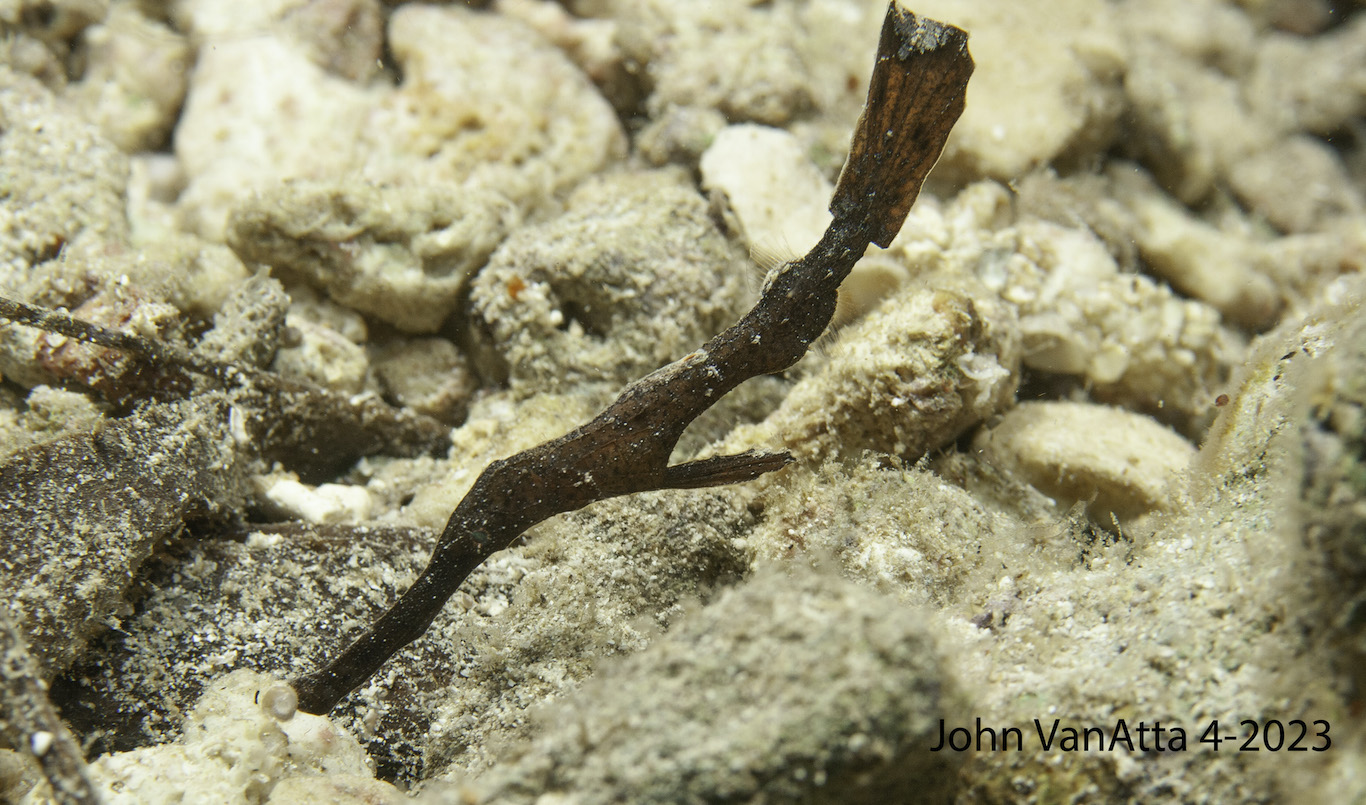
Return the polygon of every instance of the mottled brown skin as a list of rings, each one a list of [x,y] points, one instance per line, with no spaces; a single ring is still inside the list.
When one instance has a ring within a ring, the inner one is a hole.
[[[868,99],[830,207],[835,218],[819,243],[807,255],[772,272],[756,305],[738,322],[693,353],[633,383],[597,417],[566,435],[488,466],[452,514],[426,569],[390,610],[327,666],[294,680],[302,711],[323,715],[380,668],[397,651],[420,636],[467,576],[491,555],[509,546],[525,529],[552,516],[616,496],[660,489],[706,487],[746,481],[790,463],[789,453],[749,452],[668,466],[668,457],[685,428],[722,396],[749,378],[786,369],[798,360],[827,327],[835,310],[838,287],[871,242],[886,247],[897,233],[963,108],[966,85],[973,69],[964,31],[914,15],[892,2],[884,24]]]

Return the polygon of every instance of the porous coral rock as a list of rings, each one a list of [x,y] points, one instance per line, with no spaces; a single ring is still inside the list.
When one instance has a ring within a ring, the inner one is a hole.
[[[1018,312],[1024,366],[1044,372],[1079,376],[1098,399],[1182,420],[1202,415],[1239,354],[1241,338],[1221,323],[1219,313],[1206,303],[1182,298],[1148,277],[1122,272],[1105,243],[1079,222],[1064,226],[1012,211],[1006,189],[994,182],[982,182],[965,189],[941,211],[926,205],[893,245],[913,267],[925,273],[925,282],[998,295]],[[1116,211],[1110,222],[1122,233],[1124,213]]]
[[[435,331],[457,306],[469,273],[481,266],[518,217],[510,201],[499,192],[434,184],[377,186],[365,181],[293,181],[267,188],[236,205],[228,221],[227,242],[244,260],[267,263],[324,290],[337,302],[380,319],[406,332],[427,333]]]
[[[145,17],[132,2],[115,2],[104,22],[85,30],[82,42],[86,67],[80,81],[68,87],[66,96],[97,124],[110,140],[127,152],[152,149],[164,142],[174,123],[186,90],[192,55],[186,40],[165,26]]]
[[[291,301],[279,282],[262,273],[249,278],[237,285],[222,307],[214,316],[214,327],[206,333],[195,346],[196,352],[213,360],[251,367],[267,366],[277,353]]]
[[[677,171],[620,173],[587,183],[570,200],[565,214],[544,224],[524,228],[503,244],[473,281],[471,291],[472,333],[482,348],[475,356],[487,376],[505,374],[517,392],[556,390],[585,381],[626,382],[682,356],[738,318],[752,293],[746,286],[746,269],[709,218],[707,204]]]
[[[87,27],[104,19],[109,11],[110,0],[0,0],[0,23],[8,32],[16,30],[43,42],[58,53],[66,53],[72,40]]]
[[[829,360],[818,370],[797,384],[773,414],[758,425],[739,428],[726,442],[726,450],[783,445],[802,461],[815,462],[832,456],[857,456],[863,449],[915,459],[954,440],[963,431],[1012,403],[1019,376],[1020,343],[1013,309],[997,300],[918,288],[904,288],[856,324],[843,331],[829,351]]]
[[[1096,397],[1151,411],[1171,408],[1174,414],[1190,416],[1206,410],[1212,389],[1221,383],[1237,353],[1238,338],[1223,327],[1217,312],[1203,303],[1180,298],[1168,288],[1142,276],[1121,274],[1099,240],[1084,230],[1027,221],[998,235],[997,244],[1016,253],[1012,256],[988,253],[977,268],[986,272],[989,285],[996,281],[991,274],[1003,267],[1005,282],[998,286],[1004,298],[1018,305],[1027,365],[1040,370],[1080,375],[1091,384]]]
[[[332,789],[345,794],[348,784],[355,789],[348,797],[331,800],[340,803],[402,802],[403,796],[391,786],[374,780],[370,760],[354,738],[325,718],[271,706],[270,698],[283,683],[264,674],[241,669],[215,680],[186,717],[181,738],[173,743],[104,756],[92,763],[91,776],[109,805],[139,805],[169,803],[222,803],[228,805],[259,803],[314,803],[320,787],[313,787],[307,796],[294,785],[275,791],[281,781],[302,777],[308,783],[323,775],[334,780]]]
[[[626,140],[614,112],[575,64],[533,30],[517,20],[455,6],[407,5],[395,11],[389,20],[388,45],[403,71],[404,81],[395,93],[387,94],[367,123],[365,134],[368,154],[366,174],[382,181],[441,181],[497,190],[524,208],[542,204],[546,196],[570,187],[624,154]]]
[[[213,242],[223,242],[229,211],[251,190],[276,185],[284,179],[332,177],[353,172],[361,154],[359,138],[374,105],[373,93],[349,81],[329,74],[288,42],[268,32],[245,37],[227,37],[199,51],[185,104],[174,134],[175,151],[189,181],[179,201],[179,213],[188,228]]]
[[[207,0],[175,0],[168,4],[167,13],[179,29],[187,31],[200,47],[214,47],[218,42],[267,34],[284,38],[320,67],[343,78],[363,80],[375,74],[383,43],[382,18],[380,0],[266,0],[234,6]]]
[[[128,224],[124,209],[124,196],[128,174],[128,159],[99,133],[97,129],[64,106],[38,81],[0,66],[0,288],[11,294],[28,266],[55,258],[65,247],[86,241],[122,243],[128,238]]]

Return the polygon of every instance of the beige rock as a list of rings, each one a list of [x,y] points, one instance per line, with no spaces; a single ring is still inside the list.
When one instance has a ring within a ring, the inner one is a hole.
[[[104,418],[103,412],[84,394],[43,385],[32,389],[25,400],[26,410],[18,406],[0,405],[0,460],[30,444],[57,438],[97,427]]]
[[[724,450],[787,447],[798,459],[813,463],[832,456],[857,456],[863,449],[913,459],[953,441],[961,432],[1011,403],[1017,385],[1020,354],[1019,334],[1012,308],[998,301],[909,287],[886,300],[879,308],[841,333],[822,368],[796,384],[779,409],[758,425],[740,428],[726,441]]]
[[[1350,25],[1310,42],[1278,34],[1246,43],[1248,20],[1230,9],[1211,10],[1207,3],[1164,4],[1157,15],[1144,3],[1121,5],[1121,13],[1146,35],[1135,38],[1124,86],[1136,128],[1133,146],[1167,189],[1188,205],[1208,201],[1215,192],[1230,189],[1240,202],[1283,232],[1317,231],[1333,220],[1359,214],[1366,205],[1336,151],[1318,139],[1341,129],[1366,103],[1366,94],[1354,77],[1366,58],[1366,26]],[[1169,32],[1199,30],[1213,25],[1214,34],[1184,35]]]
[[[1023,403],[1007,413],[1000,422],[978,436],[973,447],[986,453],[985,460],[1015,471],[1046,494],[1068,501],[1087,501],[1094,517],[1102,519],[1111,513],[1124,520],[1149,511],[1172,508],[1180,497],[1170,487],[1190,465],[1196,449],[1182,437],[1147,417],[1119,409],[1083,403]]]
[[[646,103],[651,118],[661,116],[669,107],[704,107],[717,109],[731,121],[783,125],[812,105],[813,95],[808,71],[794,46],[795,22],[785,4],[771,4],[761,7],[747,3],[676,3],[665,0],[618,0],[610,5],[612,14],[618,21],[617,41],[626,59],[641,64],[652,91]]]
[[[124,209],[124,196],[128,175],[128,159],[103,137],[100,131],[57,101],[50,91],[33,78],[12,72],[0,65],[0,287],[13,293],[28,267],[54,258],[66,247],[87,239],[101,245],[127,241],[128,224]]]
[[[1275,122],[1282,127],[1329,136],[1339,131],[1366,112],[1366,88],[1359,77],[1366,66],[1366,19],[1355,15],[1321,37],[1310,38],[1275,32],[1260,42],[1245,91],[1248,101],[1264,119]]]
[[[286,376],[303,379],[319,386],[347,393],[358,393],[364,385],[368,361],[364,348],[328,326],[292,314],[286,317],[286,326],[291,329],[292,340],[277,351],[272,369]]]
[[[1163,194],[1153,185],[1135,175],[1125,177],[1135,181],[1120,181],[1114,191],[1134,217],[1132,234],[1147,265],[1180,292],[1206,302],[1220,311],[1227,319],[1249,328],[1262,328],[1274,321],[1282,305],[1280,288],[1261,270],[1262,244],[1246,236],[1221,231],[1197,218],[1186,208]]]
[[[546,196],[569,187],[624,153],[626,141],[615,113],[583,73],[567,57],[528,26],[516,20],[454,6],[406,5],[394,12],[389,23],[389,46],[403,71],[403,85],[380,104],[366,126],[365,138],[370,155],[366,173],[382,181],[439,181],[471,184],[493,189],[523,205],[543,203]]]
[[[1123,84],[1136,129],[1132,142],[1163,187],[1188,205],[1207,198],[1237,155],[1248,154],[1273,142],[1275,135],[1249,119],[1237,81],[1157,43],[1141,40],[1133,46],[1134,55]]]
[[[1320,231],[1331,221],[1359,217],[1366,208],[1362,193],[1334,148],[1317,137],[1305,135],[1292,135],[1242,157],[1228,172],[1228,186],[1244,205],[1259,214],[1278,230],[1291,233]]]
[[[469,399],[476,390],[477,382],[464,355],[448,340],[436,338],[420,338],[384,346],[372,355],[371,363],[386,391],[400,404],[450,423],[458,423],[464,419]]]
[[[764,520],[747,538],[758,560],[820,561],[831,556],[847,576],[913,604],[946,607],[983,584],[983,573],[993,582],[1003,567],[1019,567],[1035,546],[1020,538],[1022,527],[1016,519],[988,509],[970,493],[932,472],[891,462],[869,454],[859,461],[829,462],[813,470],[800,468],[777,475],[763,485],[759,500],[764,508]]]
[[[544,224],[524,228],[502,245],[473,281],[470,296],[477,365],[485,376],[505,375],[518,394],[544,393],[587,381],[621,385],[686,354],[741,316],[751,296],[745,265],[711,221],[706,203],[677,170],[615,174],[585,184],[570,200],[567,213]]]
[[[374,781],[369,759],[355,739],[325,718],[296,712],[283,718],[264,701],[280,682],[264,674],[243,670],[228,674],[210,685],[185,721],[183,738],[174,743],[103,756],[90,765],[90,774],[109,805],[139,805],[182,802],[211,802],[234,805],[276,800],[272,792],[281,781],[297,776],[314,783],[320,774],[337,780],[336,787],[343,792],[354,789],[350,799],[337,802],[401,802],[402,796],[390,785]],[[296,787],[283,789],[280,802],[299,802]],[[378,799],[362,799],[358,792],[367,792]]]
[[[201,50],[191,80],[189,94],[175,133],[175,148],[189,181],[179,203],[186,226],[211,241],[224,241],[229,211],[254,189],[276,186],[284,179],[330,177],[354,172],[360,157],[359,136],[373,105],[372,94],[352,83],[328,74],[288,41],[269,34],[226,39]]]
[[[83,43],[87,65],[81,81],[68,87],[67,96],[81,107],[88,118],[99,124],[105,136],[127,152],[154,149],[164,143],[175,121],[185,94],[192,53],[183,36],[144,16],[132,2],[117,2],[104,22],[85,30]]]
[[[935,802],[954,789],[958,758],[926,751],[937,738],[941,717],[955,723],[965,704],[942,661],[932,628],[918,611],[830,574],[771,569],[721,593],[709,606],[695,609],[647,649],[604,667],[550,712],[540,738],[508,752],[510,757],[475,782],[475,793],[448,792],[438,802],[532,805],[554,802],[808,802],[814,805],[866,805],[896,801],[912,790]]]
[[[1115,9],[1119,21],[1128,36],[1135,42],[1146,40],[1174,50],[1182,56],[1200,64],[1213,66],[1226,75],[1241,75],[1249,69],[1257,53],[1258,27],[1243,9],[1223,0],[1144,0],[1137,2],[1116,4]]]
[[[433,333],[455,309],[469,274],[483,263],[518,217],[509,199],[493,191],[431,183],[403,186],[376,186],[366,181],[294,181],[270,188],[241,203],[232,212],[226,234],[230,245],[245,260],[268,263],[325,291],[337,302],[385,321],[406,332]]]
[[[1001,3],[988,0],[923,0],[914,4],[915,11],[969,30],[971,48],[977,67],[968,90],[966,109],[949,140],[937,171],[963,181],[986,177],[1008,180],[1057,161],[1083,159],[1106,148],[1115,136],[1118,117],[1123,108],[1120,84],[1127,53],[1110,4],[1098,0],[1067,0],[1063,2]]]

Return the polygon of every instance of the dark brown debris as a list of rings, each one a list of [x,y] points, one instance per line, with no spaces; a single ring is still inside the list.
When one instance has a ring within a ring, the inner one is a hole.
[[[230,405],[222,392],[179,403],[149,405],[137,414],[96,429],[21,449],[0,463],[0,580],[44,680],[69,666],[91,637],[105,630],[125,605],[124,596],[133,574],[154,549],[191,519],[238,510],[245,493],[246,461],[229,427]]]
[[[192,374],[233,390],[240,421],[261,456],[297,472],[306,482],[331,478],[362,456],[383,453],[406,457],[443,452],[449,445],[450,426],[415,411],[394,408],[375,396],[354,396],[314,386],[244,364],[208,358],[166,342],[116,330],[52,310],[0,297],[0,317],[128,355],[135,365],[121,369],[122,373],[139,375],[138,387],[174,390],[173,397],[194,392],[185,377]]]
[[[45,682],[30,652],[22,631],[8,610],[0,607],[0,742],[20,753],[34,758],[52,791],[52,801],[60,805],[94,805],[100,800],[86,775],[86,762],[80,748],[48,699]],[[0,795],[8,794],[0,788]]]

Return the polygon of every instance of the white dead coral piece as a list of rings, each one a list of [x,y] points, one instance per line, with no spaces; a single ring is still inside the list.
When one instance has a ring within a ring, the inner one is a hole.
[[[1222,327],[1217,311],[1204,303],[1179,298],[1168,288],[1140,275],[1123,275],[1103,245],[1088,231],[1028,220],[999,234],[999,242],[1014,251],[1004,259],[1006,278],[1000,289],[1004,298],[1018,305],[1027,365],[1040,370],[1083,376],[1103,399],[1123,399],[1127,404],[1150,409],[1171,407],[1192,414],[1207,405],[1209,390],[1217,385],[1236,356],[1237,341]]]
[[[370,518],[373,500],[365,487],[341,484],[323,484],[315,487],[301,483],[292,473],[279,473],[266,476],[254,476],[253,481],[258,494],[274,510],[291,518],[319,524],[358,523]]]
[[[375,780],[368,756],[354,738],[326,718],[297,712],[289,704],[289,688],[269,676],[245,670],[233,672],[211,684],[184,722],[183,735],[177,742],[103,756],[91,763],[90,774],[107,805],[159,805],[163,803],[199,803],[219,805],[253,805],[257,803],[315,803],[320,792],[327,791],[331,803],[399,803],[405,799],[392,785]]]
[[[1184,438],[1148,417],[1121,409],[1085,403],[1044,402],[1021,404],[1007,413],[1001,422],[976,437],[975,448],[986,452],[985,460],[1014,472],[1048,495],[1068,501],[1089,501],[1094,515],[1103,516],[1112,513],[1123,519],[1158,509],[1172,509],[1175,500],[1169,485],[1188,469],[1196,451]]]
[[[975,298],[953,292],[906,288],[842,333],[821,370],[797,383],[779,409],[759,425],[740,427],[727,442],[727,449],[783,444],[803,462],[838,456],[855,456],[864,449],[913,459],[950,442],[968,428],[1012,403],[1017,384],[1021,345],[1013,308],[989,297]]]
[[[752,250],[778,253],[786,260],[804,254],[818,242],[832,218],[827,206],[833,187],[810,160],[800,142],[785,130],[754,124],[736,124],[720,131],[702,157],[700,164],[703,188],[724,201],[736,218]]]
[[[1122,76],[1127,55],[1111,4],[1098,0],[1065,0],[1061,2],[1000,3],[993,0],[921,0],[915,4],[915,11],[971,31],[971,49],[977,64],[965,110],[949,140],[939,166],[940,175],[951,175],[961,180],[989,177],[1007,180],[1062,158],[1076,160],[1102,151],[1116,134],[1116,124],[1123,109]]]
[[[399,90],[386,96],[369,122],[365,135],[370,162],[366,173],[383,181],[441,181],[493,188],[522,205],[536,205],[555,192],[565,189],[625,154],[626,140],[615,112],[578,67],[531,28],[514,19],[451,6],[408,4],[393,12],[389,26],[389,45],[405,77]]]
[[[229,213],[245,193],[292,178],[319,178],[353,173],[361,155],[360,134],[375,103],[372,92],[324,71],[289,41],[266,32],[254,36],[222,39],[200,49],[185,106],[175,132],[175,149],[189,182],[179,202],[181,216],[194,231],[211,241],[223,242]]]
[[[1014,222],[1007,190],[993,181],[971,185],[942,210],[918,207],[915,223],[894,243],[911,265],[927,273],[927,282],[993,292],[1017,309],[1025,367],[1046,372],[1077,376],[1087,382],[1095,398],[1145,410],[1167,410],[1180,417],[1206,412],[1210,398],[1240,354],[1241,340],[1222,324],[1219,312],[1202,301],[1184,299],[1150,277],[1122,272],[1106,245],[1087,227],[1062,225],[1030,217]]]

